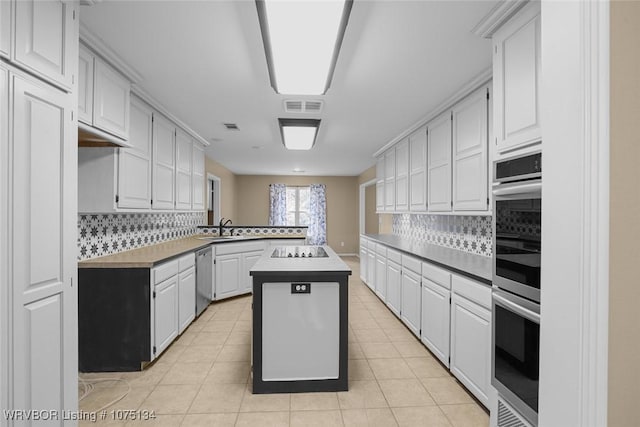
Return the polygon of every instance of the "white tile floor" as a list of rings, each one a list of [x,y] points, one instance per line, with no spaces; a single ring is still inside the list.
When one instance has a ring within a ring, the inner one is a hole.
[[[359,262],[357,258],[344,258],[354,272],[349,281],[349,392],[255,395],[251,394],[250,373],[250,342],[251,296],[245,296],[212,304],[154,364],[142,372],[81,374],[88,382],[93,378],[122,378],[128,382],[97,383],[93,392],[79,404],[82,411],[94,411],[121,395],[130,386],[131,390],[125,398],[108,408],[106,420],[82,421],[81,426],[109,425],[172,426],[412,426],[486,427],[489,423],[488,414],[411,333],[359,279]],[[112,409],[155,411],[155,420],[122,422],[110,419]]]

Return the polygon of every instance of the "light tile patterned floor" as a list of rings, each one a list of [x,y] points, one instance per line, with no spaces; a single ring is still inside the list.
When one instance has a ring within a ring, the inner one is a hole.
[[[359,279],[359,262],[357,258],[344,258],[354,272],[349,281],[349,392],[257,395],[251,394],[250,373],[250,344],[251,296],[246,296],[212,304],[154,364],[141,373],[118,373],[81,374],[88,380],[99,377],[122,378],[128,381],[131,391],[126,398],[107,409],[155,410],[156,420],[119,422],[108,419],[96,422],[82,421],[81,426],[111,425],[126,426],[305,426],[417,426],[484,427],[490,424],[487,413],[414,336]],[[82,411],[94,411],[123,393],[128,385],[120,383],[98,383],[92,393],[79,404]]]

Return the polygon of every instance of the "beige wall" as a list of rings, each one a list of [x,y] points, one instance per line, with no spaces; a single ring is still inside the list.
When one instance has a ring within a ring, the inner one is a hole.
[[[236,224],[236,208],[237,204],[236,197],[237,192],[236,187],[236,175],[219,163],[209,157],[205,157],[205,171],[218,177],[221,181],[221,217],[226,218],[230,218]],[[209,196],[207,194],[207,201]]]
[[[237,223],[236,217],[232,218],[236,224],[257,225],[268,224],[269,210],[269,184],[276,183],[291,185],[325,184],[327,195],[327,236],[328,244],[338,253],[357,253],[359,241],[358,222],[358,214],[359,194],[358,177],[354,176],[346,177],[275,176],[274,176],[237,175],[236,180],[236,201]],[[344,247],[340,243],[344,241]]]
[[[640,393],[640,320],[638,306],[640,299],[640,284],[638,264],[640,257],[640,192],[638,188],[640,181],[640,64],[640,50],[637,45],[640,38],[640,2],[622,1],[612,1],[611,9],[610,106],[610,217],[609,362],[608,417],[610,427],[639,425],[638,404]]]
[[[358,184],[362,184],[376,178],[376,167],[375,165],[362,172],[358,177]]]

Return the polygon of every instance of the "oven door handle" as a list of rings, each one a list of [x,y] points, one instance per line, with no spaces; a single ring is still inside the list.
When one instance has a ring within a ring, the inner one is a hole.
[[[540,315],[530,310],[519,305],[500,295],[494,291],[492,294],[493,300],[497,303],[519,315],[524,317],[540,325]]]
[[[493,196],[505,196],[525,194],[531,195],[531,194],[540,196],[542,188],[542,184],[541,180],[534,181],[523,183],[506,184],[502,184],[494,186],[493,191]]]

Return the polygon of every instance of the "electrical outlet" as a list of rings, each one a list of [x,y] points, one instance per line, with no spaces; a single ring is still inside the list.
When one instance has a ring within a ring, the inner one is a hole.
[[[344,247],[344,242],[341,242],[341,247]]]

